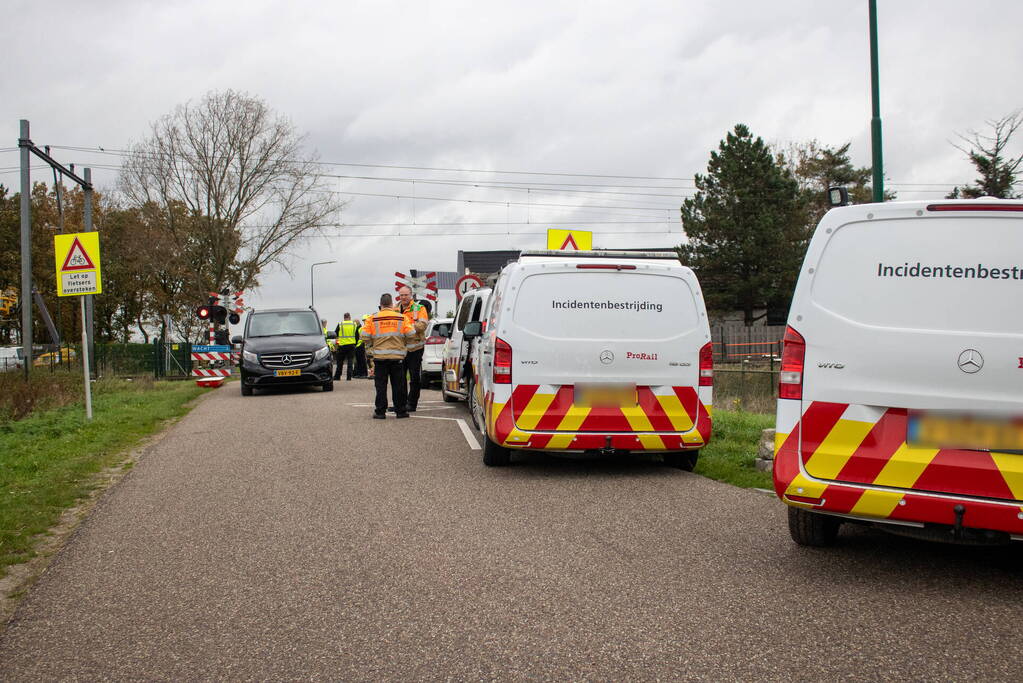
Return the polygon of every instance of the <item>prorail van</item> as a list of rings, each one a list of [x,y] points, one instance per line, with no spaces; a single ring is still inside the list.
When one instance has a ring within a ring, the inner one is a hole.
[[[465,335],[480,338],[475,345],[468,401],[473,418],[485,436],[483,460],[488,467],[508,464],[512,450],[607,454],[658,453],[669,465],[690,470],[696,465],[698,453],[711,437],[712,363],[710,330],[700,286],[693,272],[680,264],[675,252],[585,252],[527,251],[501,272],[489,298],[487,320],[466,325]]]
[[[987,199],[931,202],[897,202],[836,208],[824,216],[809,245],[792,301],[784,341],[777,408],[774,483],[777,495],[788,505],[790,534],[797,543],[818,546],[833,543],[843,521],[871,522],[891,531],[950,542],[999,543],[1023,537],[1023,201]]]

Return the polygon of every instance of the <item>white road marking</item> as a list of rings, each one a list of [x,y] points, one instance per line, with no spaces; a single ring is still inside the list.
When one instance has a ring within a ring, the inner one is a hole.
[[[457,423],[471,450],[481,450],[481,447],[478,442],[472,434],[465,420],[458,418],[439,417],[416,415],[410,417],[421,419],[452,420]]]

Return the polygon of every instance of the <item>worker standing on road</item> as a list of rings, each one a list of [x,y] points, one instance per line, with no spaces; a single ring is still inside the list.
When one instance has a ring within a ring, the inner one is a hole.
[[[414,331],[414,336],[409,342],[407,348],[408,353],[405,359],[404,368],[407,374],[409,384],[407,409],[411,412],[416,412],[421,390],[421,369],[425,343],[425,332],[429,319],[429,315],[425,307],[413,300],[412,290],[407,286],[403,286],[398,290],[399,300],[399,310],[404,316]]]
[[[336,349],[335,341],[329,338],[330,331],[327,326],[327,319],[321,319],[321,324],[326,344],[333,359],[336,367],[337,366]]]
[[[367,316],[364,316],[363,318],[356,320],[357,328],[356,333],[357,341],[355,345],[355,370],[354,377],[359,378],[363,378],[367,377],[367,362],[364,344],[361,334],[363,325]]]
[[[352,321],[350,313],[346,312],[336,329],[336,349],[336,364],[334,376],[335,381],[340,379],[343,364],[347,361],[346,381],[351,381],[353,374],[353,368],[355,352],[355,346],[358,341],[358,329],[356,323]]]
[[[393,307],[391,294],[384,293],[380,300],[380,311],[371,317],[363,328],[363,334],[368,350],[372,352],[375,366],[375,387],[376,391],[374,419],[385,419],[387,407],[387,385],[390,381],[392,399],[398,418],[407,418],[407,391],[404,375],[404,360],[407,354],[407,347],[415,335],[414,329],[406,317]]]
[[[374,365],[371,348],[367,345],[363,345],[363,354],[366,362],[365,369],[366,369],[365,376],[368,379],[374,379]],[[362,319],[362,328],[363,332],[367,323],[372,316],[372,314],[365,314]],[[362,332],[360,332],[360,342],[365,340],[362,336]]]

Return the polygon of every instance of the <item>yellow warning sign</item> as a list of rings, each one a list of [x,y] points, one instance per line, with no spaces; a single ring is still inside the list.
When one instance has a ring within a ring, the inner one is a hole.
[[[77,296],[102,293],[99,239],[98,232],[54,235],[54,244],[57,290],[58,296]]]
[[[550,250],[564,250],[587,251],[592,250],[592,232],[579,230],[548,229],[547,234],[547,248]]]

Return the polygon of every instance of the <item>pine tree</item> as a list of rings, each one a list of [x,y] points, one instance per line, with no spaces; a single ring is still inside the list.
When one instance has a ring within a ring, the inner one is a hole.
[[[1023,153],[1015,157],[1006,157],[1006,151],[1013,135],[1023,123],[1023,110],[1019,110],[1000,119],[987,121],[992,130],[990,134],[981,134],[975,131],[969,131],[969,135],[956,134],[968,147],[953,143],[956,148],[964,152],[974,166],[979,176],[974,185],[956,187],[945,197],[950,199],[961,198],[971,199],[986,196],[1001,198],[1020,198],[1019,194],[1015,193],[1018,172],[1023,162]]]
[[[718,311],[742,309],[747,326],[759,318],[754,311],[767,308],[787,308],[809,236],[805,221],[805,207],[797,182],[760,137],[754,138],[747,126],[738,123],[711,155],[706,175],[695,175],[697,195],[684,201],[681,210],[683,227],[689,241],[678,248],[680,260],[694,269],[701,281],[708,307]]]

